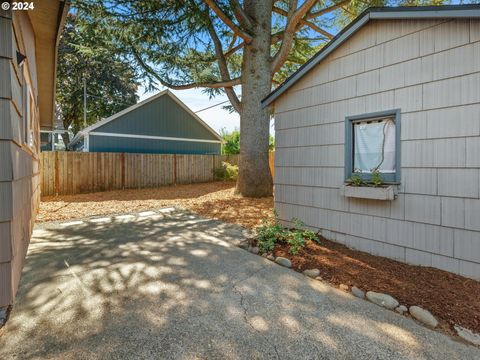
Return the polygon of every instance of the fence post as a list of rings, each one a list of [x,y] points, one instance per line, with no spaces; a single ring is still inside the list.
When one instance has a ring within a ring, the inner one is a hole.
[[[122,190],[125,189],[125,154],[123,151],[121,154],[121,184]]]
[[[176,154],[173,154],[174,160],[174,185],[178,184],[177,183],[177,161]]]
[[[212,157],[212,167],[211,176],[212,180],[216,180],[215,177],[215,172],[216,156],[218,155],[213,154]]]
[[[55,151],[54,154],[55,154],[54,159],[54,188],[55,196],[58,196],[59,194],[59,160],[58,151]]]

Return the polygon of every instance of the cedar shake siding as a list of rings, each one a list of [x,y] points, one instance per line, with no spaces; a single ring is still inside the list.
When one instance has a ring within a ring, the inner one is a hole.
[[[355,33],[279,96],[274,102],[276,141],[275,176],[275,206],[281,219],[285,222],[297,217],[313,228],[320,229],[325,237],[363,251],[413,264],[435,267],[480,280],[480,18],[462,18],[455,18],[370,20]],[[399,109],[401,121],[400,144],[400,182],[396,199],[388,201],[344,197],[341,191],[345,178],[345,151],[351,151],[345,141],[345,122],[348,117]]]
[[[39,136],[41,117],[46,125],[51,124],[53,118],[54,76],[55,72],[54,65],[57,32],[66,10],[59,1],[35,3],[35,14],[24,11],[8,11],[0,10],[0,308],[13,303],[18,286],[40,199]],[[17,51],[27,57],[22,66],[17,63]],[[39,78],[49,79],[46,86]],[[35,45],[41,43],[41,50]],[[42,63],[43,58],[48,64]]]

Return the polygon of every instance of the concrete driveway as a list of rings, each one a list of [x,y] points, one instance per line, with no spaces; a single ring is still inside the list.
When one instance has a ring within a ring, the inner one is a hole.
[[[463,344],[418,325],[412,320],[359,299],[242,250],[234,245],[243,237],[239,227],[205,219],[183,212],[161,213],[147,212],[136,216],[119,216],[91,221],[41,225],[35,230],[15,307],[0,339],[0,359],[22,358],[29,359],[198,359],[480,359],[480,350]]]

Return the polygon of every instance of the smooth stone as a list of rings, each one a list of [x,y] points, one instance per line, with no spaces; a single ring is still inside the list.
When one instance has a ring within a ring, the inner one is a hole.
[[[249,242],[250,241],[246,240],[241,242],[237,245],[241,248],[247,250],[250,248]]]
[[[435,328],[438,324],[438,322],[436,318],[428,311],[420,307],[416,306],[411,306],[409,309],[410,314],[417,320],[421,322],[430,327]]]
[[[255,238],[255,234],[256,235],[254,230],[248,229],[243,229],[242,232],[243,236],[247,238]]]
[[[6,321],[7,317],[7,307],[0,307],[0,327],[4,325]]]
[[[259,248],[255,246],[256,247],[251,247],[250,246],[249,251],[254,254],[258,254],[259,252]]]
[[[340,284],[339,286],[340,290],[347,291],[349,291],[349,286],[345,284]]]
[[[394,298],[391,296],[387,294],[379,293],[371,291],[366,292],[366,298],[370,301],[376,304],[386,308],[392,310],[399,306],[399,302]]]
[[[320,270],[318,269],[306,269],[308,270],[304,270],[303,273],[305,275],[312,278],[316,278],[320,274]]]
[[[269,254],[266,258],[271,261],[275,261],[275,257],[274,256],[270,254],[270,256]]]
[[[365,293],[361,290],[358,288],[354,286],[353,286],[351,290],[352,294],[357,297],[363,299],[365,298]]]
[[[315,277],[315,280],[321,281],[325,280],[320,276],[316,276],[318,277]]]
[[[289,259],[282,257],[277,257],[275,260],[276,263],[282,266],[290,268],[292,267],[291,261]]]
[[[404,313],[408,311],[407,307],[403,305],[398,306],[395,310],[397,313],[398,311],[398,313],[403,315]]]
[[[457,325],[454,325],[454,329],[455,329],[459,337],[475,345],[480,346],[480,335],[472,332],[470,330]]]

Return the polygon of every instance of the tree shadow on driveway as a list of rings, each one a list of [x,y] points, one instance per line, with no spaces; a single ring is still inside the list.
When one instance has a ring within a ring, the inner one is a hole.
[[[0,358],[62,358],[95,358],[250,359],[254,358],[303,359],[391,359],[400,358],[465,359],[478,357],[478,350],[456,342],[445,336],[419,326],[411,320],[358,299],[245,251],[235,246],[243,237],[241,227],[201,218],[184,211],[164,215],[115,217],[69,224],[45,224],[35,230],[25,266],[16,304],[0,341]]]

